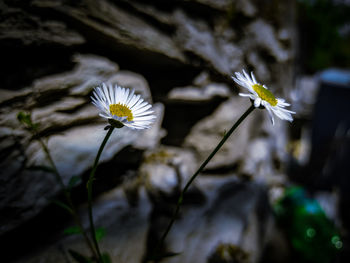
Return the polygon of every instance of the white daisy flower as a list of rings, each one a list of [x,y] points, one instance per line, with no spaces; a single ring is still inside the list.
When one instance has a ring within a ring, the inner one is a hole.
[[[243,69],[243,74],[237,72],[235,73],[236,77],[232,76],[232,79],[239,85],[249,90],[250,93],[239,93],[239,95],[244,97],[248,97],[254,101],[254,106],[257,108],[261,106],[265,107],[267,110],[271,119],[273,126],[274,124],[274,114],[282,120],[286,120],[292,122],[293,118],[291,114],[295,114],[295,112],[285,109],[286,106],[290,106],[290,104],[285,102],[285,100],[281,98],[276,98],[270,90],[264,85],[259,84],[256,80],[254,75],[251,71],[250,77]]]
[[[94,88],[92,99],[92,103],[101,111],[100,116],[108,119],[109,123],[115,127],[120,128],[124,126],[134,129],[148,129],[156,117],[151,109],[152,105],[142,99],[140,95],[135,95],[133,90],[126,89],[119,86],[107,85],[103,83],[101,87]]]

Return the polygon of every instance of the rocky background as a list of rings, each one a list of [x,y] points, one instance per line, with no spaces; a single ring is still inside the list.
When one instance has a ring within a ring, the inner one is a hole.
[[[253,0],[175,0],[167,1],[87,0],[83,1],[63,0],[52,1],[46,0],[5,0],[0,2],[0,49],[2,62],[0,96],[0,181],[0,231],[2,262],[73,262],[66,251],[70,248],[86,253],[83,240],[79,237],[63,235],[63,229],[72,224],[70,216],[51,202],[52,198],[63,198],[60,188],[52,174],[39,167],[48,164],[41,147],[19,123],[16,117],[19,111],[30,112],[34,122],[40,124],[38,135],[46,142],[65,184],[73,176],[78,176],[83,180],[73,190],[73,198],[84,216],[86,212],[86,197],[85,184],[98,148],[105,134],[106,121],[98,116],[98,111],[90,102],[91,90],[102,82],[116,83],[128,88],[133,88],[153,104],[158,119],[151,129],[143,131],[132,131],[125,128],[115,131],[103,152],[94,187],[94,213],[97,226],[104,226],[107,233],[100,243],[104,251],[108,251],[114,262],[143,262],[168,223],[181,188],[234,122],[250,105],[248,100],[238,97],[238,89],[230,77],[235,71],[252,70],[260,81],[267,84],[279,96],[291,101],[296,44],[295,23],[295,6],[293,1]],[[279,120],[272,126],[266,112],[256,110],[239,128],[196,180],[185,198],[181,213],[166,241],[166,251],[180,253],[161,262],[259,262],[264,255],[265,248],[277,237],[270,204],[288,183],[285,172],[289,154],[291,124]],[[276,262],[289,253],[282,240],[274,253]]]

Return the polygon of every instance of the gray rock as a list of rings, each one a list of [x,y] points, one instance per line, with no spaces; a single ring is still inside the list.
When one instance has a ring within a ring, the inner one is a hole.
[[[156,196],[167,195],[171,195],[177,192],[184,187],[187,182],[196,170],[198,165],[194,153],[190,150],[166,146],[162,146],[158,148],[147,152],[146,151],[144,163],[140,166],[140,176],[144,179],[144,183],[148,192],[152,195]]]
[[[193,81],[193,85],[198,86],[204,86],[210,84],[211,82],[209,73],[205,71],[202,71],[198,76],[197,75]]]
[[[274,161],[281,161],[276,153],[276,146],[274,142],[273,138],[257,138],[250,141],[245,152],[245,157],[240,167],[239,172],[243,174],[251,176],[254,180],[262,183],[272,188],[276,186],[284,185],[287,181],[286,175],[281,171],[281,167],[275,167]]]
[[[0,109],[2,113],[8,111],[7,106],[15,105],[22,108],[22,110],[45,106],[45,105],[58,102],[60,98],[66,98],[68,95],[84,97],[91,92],[92,88],[107,80],[117,73],[119,69],[118,65],[105,58],[93,55],[81,55],[77,54],[72,58],[76,65],[74,69],[70,72],[66,72],[59,74],[47,76],[36,80],[31,87],[26,88],[16,91],[12,91],[0,89],[0,95],[1,99],[0,104],[5,106]]]
[[[67,28],[66,24],[56,20],[51,20],[43,19],[36,15],[30,14],[22,9],[9,6],[2,2],[0,4],[0,10],[3,19],[0,24],[0,41],[9,43],[18,42],[25,46],[34,45],[50,45],[54,44],[60,46],[67,46],[65,47],[80,45],[86,42],[82,35],[75,31]]]
[[[254,17],[258,11],[258,10],[254,3],[251,3],[255,1],[237,0],[239,1],[235,1],[236,7],[236,9],[242,12],[245,16],[250,17]]]
[[[160,8],[157,8],[156,3],[151,3],[147,2],[137,1],[119,0],[122,2],[138,12],[146,17],[148,17],[159,23],[159,25],[170,28],[174,26],[174,23],[172,15],[172,11],[168,11]]]
[[[189,2],[194,2],[199,3],[203,5],[205,5],[211,8],[221,10],[223,11],[230,7],[231,3],[231,1],[229,0],[217,0],[219,1],[211,0],[186,0]]]
[[[338,207],[339,207],[340,199],[341,198],[339,192],[335,191],[331,192],[322,191],[318,191],[315,195],[315,199],[316,199],[328,218],[338,226],[336,227],[341,227],[341,225]]]
[[[157,164],[155,165],[147,164],[143,166],[141,172],[145,177],[145,184],[149,192],[156,195],[163,194],[172,195],[179,186],[179,178],[175,168],[164,164]]]
[[[259,19],[250,24],[247,29],[249,35],[251,33],[251,38],[249,41],[251,45],[261,46],[268,51],[270,55],[276,58],[277,62],[284,62],[291,58],[291,54],[282,46],[278,39],[277,33],[275,31],[272,26],[263,20]]]
[[[92,92],[92,88],[104,81],[113,83],[120,82],[151,99],[148,85],[144,78],[136,73],[120,71],[118,65],[104,58],[90,55],[78,55],[73,58],[77,63],[76,67],[70,72],[55,75],[36,80],[32,86],[16,92],[11,92],[0,90],[2,94],[11,94],[2,100],[5,106],[0,109],[0,118],[2,126],[0,133],[1,142],[0,153],[6,157],[0,161],[2,186],[0,192],[2,197],[1,211],[10,210],[14,212],[2,215],[1,222],[1,234],[8,231],[37,214],[49,203],[48,199],[56,195],[60,190],[52,175],[42,170],[30,170],[35,167],[50,165],[38,142],[29,140],[31,135],[18,122],[16,116],[18,112],[27,109],[31,109],[33,122],[40,124],[38,134],[46,141],[53,159],[65,183],[74,175],[80,176],[90,168],[106,132],[102,129],[109,123],[98,115],[98,110],[91,103],[87,95]],[[157,119],[151,129],[139,132],[124,128],[115,131],[101,156],[100,162],[106,162],[110,160],[124,147],[132,145],[133,149],[145,150],[157,147],[165,133],[161,126],[164,107],[161,103],[156,103],[154,109]]]
[[[252,51],[247,54],[247,59],[249,63],[255,67],[254,74],[257,76],[259,76],[260,81],[267,81],[271,79],[271,75],[268,68],[266,64],[261,57],[256,51]]]
[[[285,14],[279,10],[289,10],[293,8],[287,3],[279,3],[278,8],[274,8],[274,22],[279,25],[280,31],[276,32],[272,25],[264,21],[271,18],[271,11],[269,5],[264,5],[263,9],[259,10],[259,19],[255,19],[259,4],[257,1],[247,1],[239,0],[233,2],[226,0],[215,1],[209,0],[193,0],[184,2],[192,2],[187,6],[195,6],[216,12],[222,13],[222,16],[216,16],[211,25],[205,17],[195,19],[191,16],[186,4],[180,5],[174,3],[166,8],[163,3],[142,3],[122,0],[120,6],[107,0],[99,1],[86,1],[81,5],[77,6],[65,1],[52,3],[45,0],[39,0],[32,3],[36,8],[51,11],[68,17],[74,26],[84,36],[97,45],[129,56],[136,63],[149,67],[189,65],[194,66],[202,65],[225,77],[244,66],[245,56],[257,50],[264,50],[269,53],[284,70],[289,68],[289,61],[293,56],[294,40],[291,33],[293,27],[289,21],[285,22]],[[239,12],[248,18],[249,24],[244,30],[244,34],[236,35],[236,28],[230,26],[230,16],[235,17]],[[260,65],[254,65],[256,59],[249,58],[249,62],[253,68],[260,67],[261,76],[264,76]],[[280,41],[288,41],[289,48],[285,48]],[[91,37],[91,35],[99,35],[97,39]],[[270,63],[273,69],[276,63]]]
[[[211,83],[203,87],[191,87],[193,86],[187,87],[175,88],[170,91],[168,95],[168,98],[172,100],[195,101],[209,101],[213,99],[215,97],[219,97],[228,98],[231,94],[229,87],[227,85],[220,83]]]
[[[136,93],[140,94],[145,100],[151,101],[152,99],[150,89],[147,81],[142,75],[129,71],[118,71],[113,77],[108,80],[108,83],[117,84],[126,88],[133,89],[134,89]]]
[[[169,251],[179,253],[177,256],[163,260],[165,262],[208,262],[208,259],[212,257],[220,246],[225,245],[238,247],[242,254],[246,254],[247,258],[245,262],[259,262],[262,249],[266,243],[269,234],[268,230],[271,226],[272,220],[264,188],[255,183],[244,183],[238,180],[234,177],[207,176],[197,178],[196,185],[206,197],[206,204],[194,206],[184,205],[181,210],[181,215],[176,221],[166,240],[166,246]]]
[[[93,32],[108,42],[107,46],[113,49],[113,46],[128,50],[132,48],[134,52],[147,53],[154,56],[165,56],[168,60],[185,61],[185,58],[174,43],[168,36],[161,33],[158,29],[153,27],[138,17],[129,13],[124,11],[116,5],[106,0],[99,1],[85,1],[83,5],[78,7],[62,1],[59,6],[57,3],[50,3],[46,1],[35,1],[34,6],[48,8],[67,16],[76,23],[81,25],[87,29],[84,33]],[[98,41],[98,39],[90,39],[93,41]]]
[[[28,96],[32,93],[31,92],[29,89],[25,89],[20,91],[15,91],[0,89],[0,106],[5,106],[12,103],[25,100],[27,96]]]
[[[103,128],[108,124],[107,120],[105,124],[83,125],[69,129],[62,134],[50,136],[48,144],[53,159],[61,175],[67,180],[73,175],[79,175],[91,167],[101,143],[106,133]],[[106,146],[100,159],[101,164],[111,159],[115,154],[128,145],[132,145],[136,148],[141,149],[155,148],[159,143],[161,137],[160,126],[161,122],[159,121],[150,129],[143,131],[130,130],[125,128],[115,130]],[[28,165],[33,166],[45,163],[46,158],[43,152],[38,149],[30,153],[28,160]],[[163,108],[161,104],[155,104],[154,109],[156,114],[161,119],[163,112]],[[96,108],[91,111],[96,113]]]
[[[185,51],[193,53],[202,59],[222,75],[229,75],[242,65],[243,54],[240,48],[232,43],[223,40],[220,36],[213,33],[209,28],[208,24],[200,20],[194,20],[183,12],[177,11],[174,16],[177,24],[178,29],[176,33],[176,42],[181,44]]]
[[[189,135],[185,139],[184,145],[195,149],[199,156],[199,159],[204,161],[214,149],[223,137],[224,133],[228,131],[234,123],[244,112],[250,105],[249,100],[239,97],[232,97],[231,99],[221,104],[215,112],[211,115],[198,122],[192,129]],[[226,142],[221,149],[208,164],[206,168],[212,169],[231,166],[245,159],[245,149],[249,143],[251,131],[258,129],[261,123],[257,123],[259,116],[259,112],[255,111],[247,118]]]
[[[245,0],[238,0],[234,1],[228,0],[186,0],[189,2],[194,2],[210,7],[210,8],[219,10],[223,12],[227,12],[227,10],[232,9],[234,8],[236,11],[241,12],[247,16],[251,17],[252,16],[257,12],[256,8],[252,2],[253,1]]]
[[[318,79],[314,76],[301,76],[296,80],[296,84],[291,94],[291,98],[293,103],[293,109],[297,112],[299,116],[303,116],[305,118],[311,118],[316,100],[316,98],[319,88],[319,83]]]
[[[146,151],[144,162],[135,164],[140,166],[137,182],[131,182],[130,190],[124,185],[101,197],[95,206],[96,224],[107,228],[107,235],[102,242],[103,248],[111,253],[113,262],[141,262],[147,246],[148,232],[161,232],[157,220],[164,221],[161,215],[150,213],[153,208],[170,206],[163,198],[175,195],[221,139],[223,135],[250,105],[249,100],[235,96],[225,102],[212,114],[214,108],[231,94],[232,81],[229,87],[220,83],[228,80],[230,75],[244,68],[253,70],[258,79],[287,100],[292,86],[294,50],[296,46],[293,31],[294,4],[287,1],[276,2],[251,0],[219,0],[148,1],[106,0],[96,1],[36,0],[31,2],[11,1],[0,3],[1,15],[5,6],[8,11],[0,27],[0,40],[5,46],[13,40],[19,44],[18,51],[24,47],[36,52],[33,56],[40,56],[42,50],[36,47],[44,45],[50,54],[58,49],[68,57],[82,47],[89,52],[102,52],[119,61],[125,71],[108,59],[92,55],[78,55],[74,57],[75,67],[68,71],[59,66],[55,67],[57,75],[48,75],[41,63],[34,69],[26,64],[19,54],[18,62],[28,73],[27,79],[35,82],[20,90],[5,73],[8,91],[0,90],[0,160],[1,178],[0,195],[1,233],[8,232],[39,213],[48,203],[47,199],[57,194],[59,189],[52,176],[45,171],[24,169],[47,162],[39,145],[31,140],[28,131],[19,127],[16,115],[19,110],[31,111],[35,121],[40,123],[39,135],[47,141],[55,161],[66,183],[73,174],[80,175],[89,169],[105,133],[106,121],[99,117],[89,98],[92,88],[103,82],[118,83],[134,90],[152,102],[152,94],[161,99],[171,90],[166,110],[161,102],[154,105],[158,118],[152,129],[139,133],[124,128],[114,132],[100,160],[106,164],[118,154],[118,162],[124,164],[129,161],[123,149]],[[229,139],[208,166],[208,170],[196,179],[189,193],[194,199],[185,201],[181,215],[165,244],[170,251],[184,253],[163,262],[208,262],[224,250],[227,261],[257,262],[268,234],[269,215],[265,189],[259,184],[266,184],[275,191],[284,181],[282,167],[286,159],[287,123],[278,120],[273,128],[265,110],[255,110]],[[62,249],[72,248],[82,252],[87,251],[82,240],[72,237],[62,240],[56,245],[22,262],[66,262]],[[185,139],[184,148],[164,147],[158,148],[165,132],[161,127],[165,110],[164,125],[173,138]],[[136,70],[150,78],[151,90],[144,77],[128,70]],[[243,182],[235,176],[248,175],[253,182]],[[157,198],[162,204],[151,204],[146,195]],[[223,175],[208,176],[215,169]],[[238,173],[234,175],[224,172],[234,170]],[[192,81],[193,75],[204,71]],[[18,74],[17,67],[11,75]],[[233,248],[237,255],[230,254]]]
[[[123,191],[122,186],[102,195],[93,205],[93,210],[96,227],[104,227],[106,234],[99,243],[103,253],[106,252],[110,255],[112,262],[123,262],[140,263],[146,251],[147,237],[149,226],[149,218],[151,210],[151,204],[147,197],[143,188],[140,188],[138,192],[138,200],[136,205],[131,205],[128,201]],[[25,263],[44,262],[48,262],[63,263],[67,262],[67,257],[71,257],[67,254],[68,249],[72,249],[86,256],[89,256],[86,245],[80,235],[76,236],[67,237],[60,240],[55,244],[26,258],[16,261],[16,263],[27,262]],[[81,214],[88,226],[88,219],[86,211],[86,207],[84,207],[84,213]]]

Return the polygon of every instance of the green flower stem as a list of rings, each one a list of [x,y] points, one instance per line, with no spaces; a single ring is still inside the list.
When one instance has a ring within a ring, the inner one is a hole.
[[[223,138],[212,152],[208,157],[201,165],[198,170],[194,173],[185,186],[180,195],[179,199],[178,199],[176,208],[171,220],[158,245],[156,248],[156,252],[157,252],[159,248],[160,248],[168,234],[179,212],[181,204],[182,204],[185,192],[186,192],[191,184],[194,180],[205,167],[208,163],[214,156],[226,141],[235,130],[250,113],[255,109],[254,105],[251,105],[243,114],[231,128],[224,136]]]
[[[98,257],[97,256],[96,252],[89,238],[88,237],[86,232],[83,227],[81,220],[73,203],[71,197],[70,193],[65,186],[63,181],[53,160],[50,153],[48,148],[44,142],[39,138],[38,140],[42,147],[53,170],[53,172],[64,193],[66,199],[70,208],[70,211],[73,217],[75,222],[78,226],[89,248],[94,256],[94,257]]]
[[[59,174],[58,170],[52,158],[47,146],[46,145],[42,140],[42,139],[39,138],[38,140],[42,147],[51,166],[53,170],[54,176],[55,174],[56,179],[60,185],[62,189],[64,189],[66,192],[66,188],[60,175]]]
[[[90,223],[91,233],[95,247],[98,256],[97,261],[101,263],[102,263],[102,258],[101,254],[96,237],[95,227],[94,224],[92,210],[92,186],[95,176],[95,174],[100,157],[103,150],[108,140],[114,129],[115,128],[111,125],[99,149],[92,168],[89,179],[87,183],[88,197],[88,201],[89,219]]]

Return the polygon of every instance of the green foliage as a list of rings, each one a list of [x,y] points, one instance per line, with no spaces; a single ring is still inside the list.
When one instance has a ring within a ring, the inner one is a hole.
[[[327,0],[299,0],[298,2],[299,26],[301,45],[302,62],[308,71],[317,71],[325,68],[334,66],[343,67],[350,67],[350,32],[344,33],[341,29],[350,23],[350,6],[343,4],[334,4],[335,1]]]
[[[304,262],[327,263],[332,261],[342,246],[342,242],[339,236],[338,231],[334,225],[326,216],[326,215],[316,200],[309,197],[304,189],[299,187],[293,187],[286,190],[284,197],[274,206],[275,215],[279,224],[286,232],[289,240],[295,252],[295,255],[300,258],[295,262]]]
[[[82,232],[81,228],[77,226],[71,226],[73,227],[69,227],[64,230],[64,234],[69,235],[81,234]]]
[[[106,232],[106,230],[102,227],[100,227],[96,229],[95,233],[96,237],[96,240],[99,241],[105,236]]]
[[[29,113],[20,112],[17,114],[17,118],[19,122],[25,126],[28,130],[33,131],[37,131],[39,124],[36,124],[32,122],[31,118],[31,114]]]
[[[102,262],[105,263],[112,263],[112,261],[108,253],[103,253],[102,256]]]
[[[23,124],[30,126],[32,123],[31,119],[31,115],[27,113],[21,112],[20,111],[17,115],[17,117],[18,121],[22,123]]]

